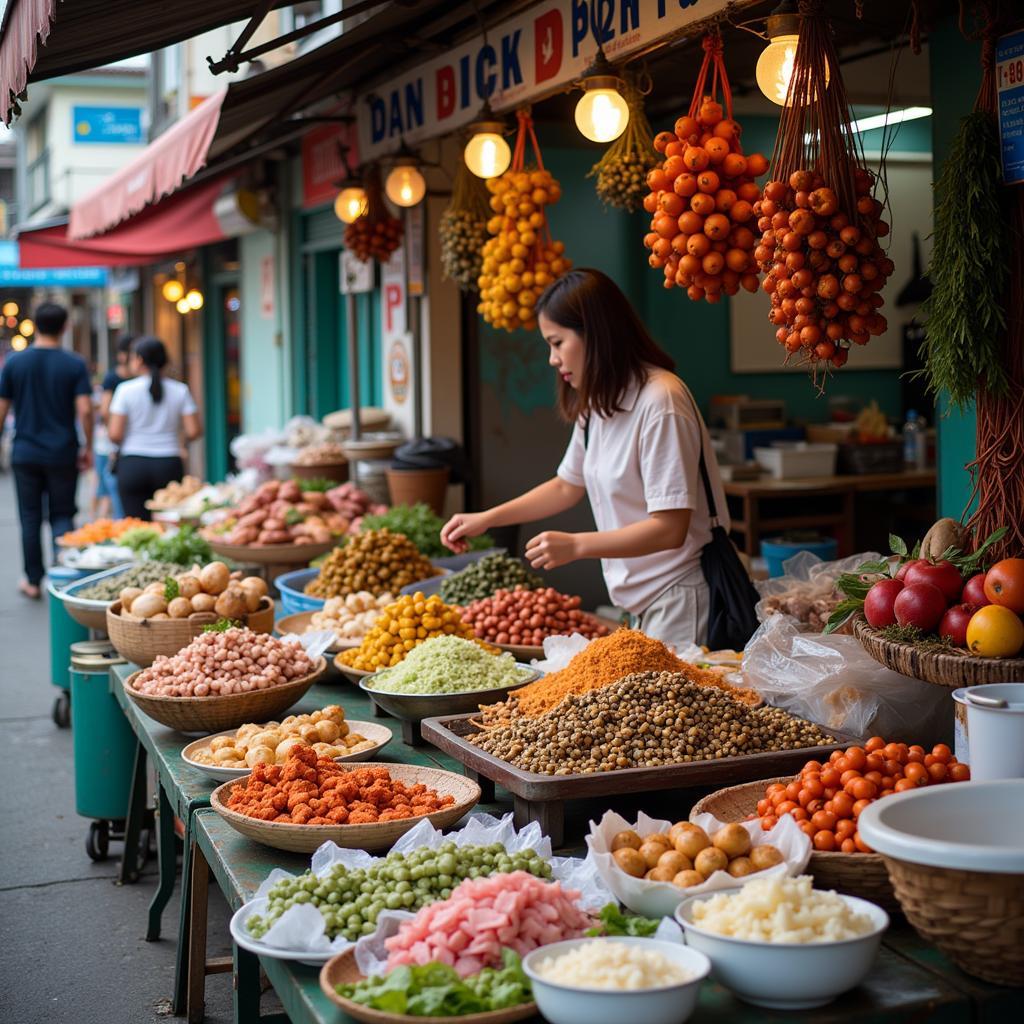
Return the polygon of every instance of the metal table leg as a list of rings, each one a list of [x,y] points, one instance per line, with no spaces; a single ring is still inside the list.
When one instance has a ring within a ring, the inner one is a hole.
[[[139,862],[139,841],[146,813],[147,793],[146,750],[142,743],[137,743],[127,818],[125,824],[123,850],[119,880],[120,885],[135,883],[140,875],[142,866]]]
[[[177,864],[176,838],[174,828],[174,812],[164,786],[161,782],[158,786],[158,824],[157,837],[159,868],[159,886],[149,906],[146,941],[157,941],[160,937],[162,913],[172,895],[176,878]]]

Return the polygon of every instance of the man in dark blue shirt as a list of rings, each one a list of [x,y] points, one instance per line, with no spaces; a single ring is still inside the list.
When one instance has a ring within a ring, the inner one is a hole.
[[[35,312],[36,340],[31,347],[8,358],[0,375],[0,430],[13,403],[15,423],[12,463],[16,483],[22,538],[25,578],[18,587],[25,596],[38,599],[44,569],[40,534],[45,512],[54,540],[72,528],[76,507],[75,497],[79,470],[89,469],[92,458],[92,429],[91,387],[86,364],[80,356],[62,349],[60,339],[67,321],[67,311],[59,305],[44,302]],[[86,445],[80,450],[75,418],[81,423]]]

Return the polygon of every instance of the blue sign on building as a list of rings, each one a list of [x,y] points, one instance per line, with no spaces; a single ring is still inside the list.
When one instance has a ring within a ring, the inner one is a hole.
[[[142,127],[142,109],[137,107],[73,106],[73,142],[80,143],[122,144],[140,144],[144,142]]]
[[[999,38],[996,47],[996,83],[1003,172],[1005,184],[1012,184],[1024,181],[1024,30]]]
[[[29,288],[40,287],[92,288],[104,287],[107,283],[109,273],[105,267],[81,267],[24,269],[0,266],[0,286]]]

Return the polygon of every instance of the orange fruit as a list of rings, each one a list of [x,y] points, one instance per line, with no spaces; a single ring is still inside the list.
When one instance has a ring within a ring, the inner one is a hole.
[[[967,646],[973,654],[985,657],[1013,657],[1024,648],[1024,624],[1015,612],[1006,607],[996,604],[992,604],[978,610],[972,617],[967,628]]]
[[[984,591],[987,598],[994,604],[1006,607],[1017,613],[1024,613],[1024,558],[1009,558],[996,563],[985,576]]]

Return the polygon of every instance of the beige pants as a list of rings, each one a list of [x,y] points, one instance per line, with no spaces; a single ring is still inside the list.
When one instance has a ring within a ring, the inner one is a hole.
[[[706,643],[708,627],[709,589],[702,575],[698,574],[696,579],[679,583],[669,588],[638,616],[631,616],[633,626],[649,636],[660,640],[677,651],[681,651],[691,643],[702,645]]]

